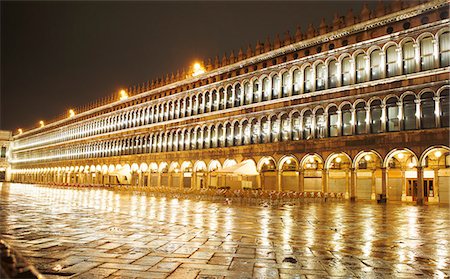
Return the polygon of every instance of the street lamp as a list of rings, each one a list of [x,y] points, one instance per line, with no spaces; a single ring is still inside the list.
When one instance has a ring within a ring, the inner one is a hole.
[[[39,121],[40,127],[44,127],[45,125],[44,121],[40,120],[42,121]]]
[[[193,71],[192,76],[194,77],[202,74],[206,72],[205,71],[204,67],[198,62],[193,65]]]
[[[120,100],[124,100],[128,98],[129,97],[126,91],[122,89],[121,91],[120,89],[119,98]]]

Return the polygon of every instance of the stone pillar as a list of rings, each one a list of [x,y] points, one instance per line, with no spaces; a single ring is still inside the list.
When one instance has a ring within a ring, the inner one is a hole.
[[[183,189],[184,187],[184,173],[181,171],[179,174],[179,189]]]
[[[322,191],[323,193],[327,193],[328,191],[328,181],[329,171],[325,169],[323,169],[322,172]]]
[[[386,131],[386,120],[387,116],[386,105],[383,104],[380,106],[382,111],[381,118],[381,133],[387,132]]]
[[[437,128],[441,127],[440,120],[440,97],[433,97],[433,99],[435,102],[435,118],[436,124],[435,122]]]
[[[304,170],[300,170],[298,176],[299,193],[300,192],[304,192]]]
[[[161,184],[162,176],[161,172],[158,172],[157,187],[161,187]]]
[[[356,172],[354,168],[351,168],[350,171],[350,199],[351,201],[355,201],[356,199]]]
[[[351,193],[351,185],[349,171],[348,169],[345,173],[346,186],[345,199],[350,199]]]
[[[402,168],[401,171],[402,187],[402,195],[401,199],[402,201],[406,201],[406,194],[407,190],[406,189],[407,185],[406,184],[405,173],[405,169]]]
[[[143,176],[141,171],[139,171],[138,174],[138,186],[141,187],[143,183],[142,182]]]
[[[387,169],[384,167],[381,168],[382,172],[382,178],[381,176],[382,184],[382,198],[380,202],[386,202],[387,198],[386,199],[387,187]]]
[[[261,172],[259,176],[260,177],[261,189],[264,190],[265,190],[265,183],[264,185],[265,181],[264,172]]]
[[[436,202],[439,202],[439,170],[437,167],[435,170],[434,168],[434,172],[433,191],[433,196]]]
[[[277,172],[276,170],[277,178],[277,189],[280,193],[282,190],[282,171],[278,170]]]
[[[421,108],[420,99],[415,99],[414,101],[416,105],[416,129],[420,129]]]
[[[423,169],[420,165],[416,167],[417,171],[417,195],[416,202],[417,200],[417,205],[423,205],[424,203],[424,199],[423,174]]]
[[[172,172],[169,172],[167,173],[168,177],[168,187],[172,188],[173,187],[172,182],[173,184]]]
[[[374,169],[372,170],[371,183],[371,200],[376,200],[376,179],[375,175],[376,169]]]

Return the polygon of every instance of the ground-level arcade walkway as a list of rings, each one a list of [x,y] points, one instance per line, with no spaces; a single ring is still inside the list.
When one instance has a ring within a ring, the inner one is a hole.
[[[0,187],[0,236],[19,250],[43,273],[49,278],[184,278],[274,278],[337,277],[381,278],[450,277],[450,211],[448,205],[417,206],[393,203],[380,205],[372,202],[305,202],[298,205],[285,204],[277,207],[224,204],[205,201],[169,199],[123,193],[102,189],[66,189],[32,185],[2,183]]]

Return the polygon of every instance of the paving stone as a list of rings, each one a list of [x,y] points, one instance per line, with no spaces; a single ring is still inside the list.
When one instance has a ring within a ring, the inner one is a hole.
[[[303,202],[267,207],[255,205],[236,204],[226,205],[205,201],[147,197],[131,193],[116,193],[110,190],[61,188],[20,184],[0,184],[0,237],[11,243],[15,247],[48,278],[167,278],[271,278],[446,278],[450,276],[450,260],[448,254],[450,239],[450,212],[447,207],[429,205],[422,207],[391,203],[384,206],[369,202]],[[287,256],[296,259],[296,263],[282,262]]]

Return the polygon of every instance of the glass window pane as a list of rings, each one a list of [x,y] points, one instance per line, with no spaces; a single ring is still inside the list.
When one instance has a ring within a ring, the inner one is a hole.
[[[342,85],[349,85],[351,82],[351,62],[350,57],[349,57],[342,59]]]
[[[335,137],[339,135],[338,132],[338,115],[335,113],[330,113],[329,116],[329,136],[331,137]]]
[[[403,45],[403,70],[404,74],[408,74],[416,72],[415,71],[415,60],[414,56],[415,52],[414,49],[413,42],[408,42]]]
[[[426,70],[433,69],[434,67],[433,46],[432,38],[430,37],[422,39],[420,47],[421,53],[421,68],[422,70]]]
[[[365,58],[364,54],[358,54],[356,58],[356,79],[357,83],[364,82],[366,81],[366,67]]]
[[[375,50],[377,51],[373,51],[370,56],[371,70],[371,80],[376,80],[381,78],[381,51],[379,50]]]
[[[396,46],[389,46],[391,47],[387,48],[386,55],[386,75],[387,77],[391,77],[397,75],[398,73],[398,65],[397,61],[398,55],[397,56]]]
[[[442,34],[441,34],[439,38],[439,43],[440,59],[440,63],[441,67],[445,67],[450,65],[450,32],[446,32]]]

